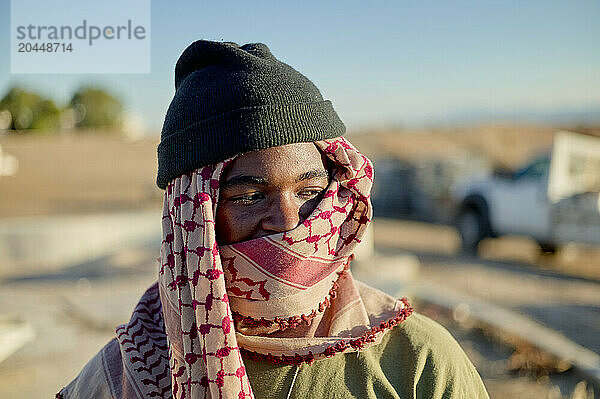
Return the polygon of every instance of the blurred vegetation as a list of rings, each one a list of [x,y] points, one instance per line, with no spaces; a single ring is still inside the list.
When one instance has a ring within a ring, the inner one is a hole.
[[[19,87],[12,87],[8,92],[0,101],[0,113],[2,111],[5,128],[11,130],[38,129],[57,129],[60,125],[60,119],[61,111],[52,100],[48,99]],[[6,111],[11,113],[7,115]]]
[[[75,111],[76,119],[75,127],[116,127],[120,124],[123,111],[123,105],[117,98],[100,88],[89,86],[85,86],[78,89],[71,99],[69,105]]]
[[[75,92],[68,103],[63,107],[57,106],[54,101],[30,90],[16,85],[9,89],[5,95],[0,99],[0,130],[14,130],[51,133],[60,129],[81,128],[106,128],[113,129],[121,126],[123,115],[123,104],[118,98],[102,88],[94,86],[82,86]]]

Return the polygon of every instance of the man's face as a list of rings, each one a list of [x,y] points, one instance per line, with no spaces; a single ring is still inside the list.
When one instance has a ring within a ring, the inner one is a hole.
[[[296,143],[243,154],[239,156],[227,167],[221,180],[219,201],[217,206],[216,225],[217,242],[222,245],[240,242],[293,229],[305,220],[316,207],[329,183],[329,177],[326,160],[313,143]]]

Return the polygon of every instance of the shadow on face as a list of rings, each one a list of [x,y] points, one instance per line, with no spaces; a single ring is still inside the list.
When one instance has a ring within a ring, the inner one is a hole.
[[[326,159],[313,143],[296,143],[247,153],[235,158],[225,170],[221,180],[219,200],[217,207],[216,226],[217,242],[221,245],[231,244],[290,230],[296,227],[306,219],[319,203],[329,183],[329,173]]]

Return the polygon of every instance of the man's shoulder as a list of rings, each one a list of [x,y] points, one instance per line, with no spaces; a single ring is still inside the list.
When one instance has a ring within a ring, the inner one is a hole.
[[[437,353],[441,351],[444,352],[453,352],[457,350],[463,351],[455,338],[451,335],[447,329],[437,322],[426,316],[417,312],[413,312],[404,322],[391,331],[390,338],[394,340],[402,340],[404,344],[416,351],[433,351]]]
[[[386,352],[391,353],[396,351],[429,352],[434,356],[452,356],[462,353],[460,346],[453,337],[442,325],[422,314],[413,311],[405,320],[386,333],[376,351],[382,351],[384,347]],[[397,299],[378,289],[363,282],[355,280],[365,307],[370,316],[372,325],[378,324],[382,314],[396,314],[399,303]]]
[[[382,367],[390,369],[403,369],[404,377],[409,379],[415,391],[422,391],[420,397],[438,397],[457,398],[461,397],[488,398],[485,388],[477,371],[455,338],[440,324],[424,315],[414,312],[406,320],[391,331],[378,349]]]
[[[372,348],[375,352],[379,352],[381,356],[392,357],[396,357],[400,356],[405,357],[419,358],[426,357],[430,361],[447,361],[453,359],[458,359],[462,361],[466,356],[460,345],[447,329],[435,321],[424,315],[414,311],[409,317],[386,334],[383,338],[380,344]]]

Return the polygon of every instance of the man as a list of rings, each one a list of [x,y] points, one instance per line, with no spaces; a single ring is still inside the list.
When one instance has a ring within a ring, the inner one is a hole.
[[[274,57],[265,45],[195,41],[182,53],[175,70],[176,92],[165,119],[158,151],[159,166],[157,184],[165,191],[162,222],[162,240],[158,282],[147,291],[138,304],[129,323],[117,328],[117,335],[85,367],[77,378],[59,393],[58,397],[294,398],[488,398],[480,377],[455,340],[440,325],[414,312],[406,299],[398,300],[353,279],[348,266],[372,216],[370,197],[373,175],[372,163],[341,136],[346,129],[330,104],[307,78]]]

